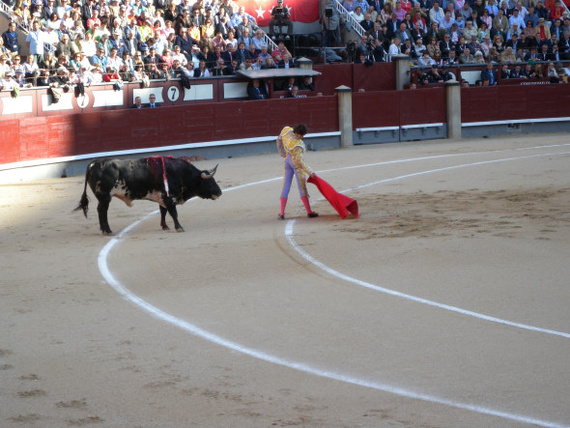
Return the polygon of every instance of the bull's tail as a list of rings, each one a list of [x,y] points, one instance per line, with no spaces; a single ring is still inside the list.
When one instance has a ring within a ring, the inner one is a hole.
[[[84,186],[84,191],[80,200],[79,205],[73,210],[75,211],[82,210],[86,218],[87,218],[89,199],[87,195],[87,186],[88,180],[91,164],[87,167],[87,168]]]

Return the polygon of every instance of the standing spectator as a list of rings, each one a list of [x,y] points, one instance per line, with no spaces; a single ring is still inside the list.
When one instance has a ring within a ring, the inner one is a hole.
[[[13,21],[9,23],[8,29],[2,34],[3,42],[7,52],[12,58],[19,54],[18,38],[18,34],[16,30],[16,22]]]
[[[34,20],[32,24],[32,29],[28,34],[26,40],[26,45],[27,43],[29,53],[36,56],[36,61],[39,62],[43,58],[44,52],[44,44],[48,42],[48,38],[46,33],[40,28],[40,24],[38,20]]]

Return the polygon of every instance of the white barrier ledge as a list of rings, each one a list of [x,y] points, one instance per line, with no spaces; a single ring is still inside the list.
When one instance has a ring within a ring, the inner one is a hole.
[[[463,123],[461,127],[493,126],[505,125],[522,124],[534,123],[553,122],[563,122],[570,121],[570,117],[563,117],[559,118],[547,118],[525,119],[513,120],[497,121],[475,122]]]
[[[396,131],[400,129],[398,126],[393,126],[391,127],[378,127],[362,128],[358,128],[354,131],[359,132],[381,132],[392,131]]]
[[[434,128],[438,127],[441,127],[445,124],[443,123],[432,123],[428,124],[419,124],[411,125],[401,126],[401,129],[405,130],[412,129]]]

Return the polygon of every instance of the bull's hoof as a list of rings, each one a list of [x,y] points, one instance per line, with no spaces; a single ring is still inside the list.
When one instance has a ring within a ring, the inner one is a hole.
[[[161,226],[163,231],[167,231],[171,229],[166,225],[162,225],[164,226]]]
[[[105,236],[114,236],[115,234],[110,230],[108,231],[102,231],[102,234]]]
[[[180,227],[175,230],[178,232],[185,232],[185,230],[181,227]]]

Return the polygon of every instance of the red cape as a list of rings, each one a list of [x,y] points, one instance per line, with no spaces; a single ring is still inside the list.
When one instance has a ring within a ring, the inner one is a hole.
[[[316,185],[321,194],[328,200],[331,205],[338,213],[342,219],[346,218],[349,212],[358,217],[359,215],[357,201],[340,193],[337,192],[331,185],[321,178],[317,176],[311,176],[306,180],[309,182]]]

